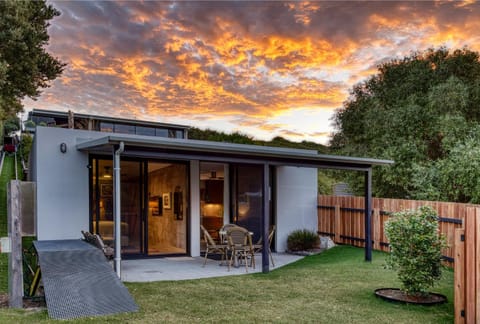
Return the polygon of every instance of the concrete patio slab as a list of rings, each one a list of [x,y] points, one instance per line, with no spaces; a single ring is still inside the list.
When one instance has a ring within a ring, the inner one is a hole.
[[[220,265],[220,261],[208,260],[203,268],[204,257],[166,257],[164,258],[133,260],[122,260],[121,279],[126,282],[139,282],[170,281],[196,279],[247,274],[244,265],[237,268],[233,267],[228,271],[227,265]],[[275,263],[275,267],[270,266],[271,271],[303,258],[303,256],[294,255],[283,253],[273,253]],[[256,273],[261,272],[262,268],[261,261],[261,254],[255,256],[256,264],[256,269],[248,267],[248,273]]]

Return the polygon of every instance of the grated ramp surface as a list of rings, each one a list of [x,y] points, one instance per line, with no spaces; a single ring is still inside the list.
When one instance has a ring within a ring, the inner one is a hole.
[[[46,302],[49,316],[55,319],[68,319],[112,314],[137,311],[138,307],[131,296],[127,289],[119,279],[106,259],[102,251],[81,240],[57,240],[53,241],[35,241],[34,244],[38,254],[44,286]]]

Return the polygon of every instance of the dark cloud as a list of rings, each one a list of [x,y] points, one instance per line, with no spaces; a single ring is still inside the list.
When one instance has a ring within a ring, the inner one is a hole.
[[[408,55],[411,50],[421,50],[434,46],[467,44],[479,50],[480,7],[479,3],[410,1],[320,1],[316,2],[244,1],[180,1],[176,2],[154,1],[51,1],[63,14],[53,20],[49,30],[51,37],[49,51],[69,64],[61,78],[55,81],[39,100],[29,106],[65,109],[112,115],[133,115],[150,119],[169,118],[203,121],[213,117],[222,118],[224,125],[236,125],[270,134],[275,133],[294,138],[323,138],[330,129],[327,121],[320,121],[321,129],[300,131],[311,117],[306,116],[302,125],[297,115],[292,125],[270,121],[303,107],[334,110],[346,99],[350,87],[374,72],[377,64],[396,56]]]

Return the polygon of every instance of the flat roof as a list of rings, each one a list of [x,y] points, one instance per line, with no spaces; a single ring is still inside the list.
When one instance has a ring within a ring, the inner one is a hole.
[[[76,145],[77,150],[112,154],[112,147],[123,142],[126,150],[121,155],[136,155],[156,157],[162,154],[168,154],[179,157],[192,158],[197,158],[201,160],[230,161],[235,160],[254,163],[268,163],[280,165],[306,166],[315,167],[327,167],[345,169],[365,169],[375,165],[391,165],[395,161],[369,158],[359,158],[346,156],[319,154],[314,150],[309,150],[253,145],[185,139],[178,139],[146,136],[123,134],[114,134],[91,140],[84,140]]]
[[[167,127],[173,128],[186,129],[192,128],[189,126],[177,124],[165,123],[150,121],[131,119],[112,117],[103,116],[88,114],[77,113],[73,112],[74,116],[80,118],[91,119],[108,122],[117,122],[133,124],[141,126]],[[30,112],[31,116],[46,117],[57,117],[68,118],[68,112],[64,112],[47,110],[38,109],[34,109]]]

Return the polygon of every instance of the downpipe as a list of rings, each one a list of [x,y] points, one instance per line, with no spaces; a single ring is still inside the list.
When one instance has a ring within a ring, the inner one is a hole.
[[[115,217],[114,221],[115,229],[115,246],[114,267],[117,275],[121,280],[121,203],[121,194],[120,181],[121,177],[120,170],[120,154],[124,152],[124,142],[120,142],[118,149],[114,153],[114,207]]]

